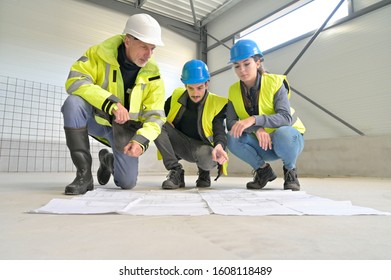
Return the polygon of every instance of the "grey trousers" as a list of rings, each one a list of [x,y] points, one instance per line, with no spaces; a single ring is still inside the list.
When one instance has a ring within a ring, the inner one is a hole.
[[[196,163],[199,169],[208,171],[217,166],[216,162],[212,160],[212,153],[213,147],[199,140],[192,139],[173,127],[170,123],[164,123],[161,134],[155,139],[155,143],[163,158],[163,164],[167,170],[182,168],[182,166],[178,161],[182,159],[192,163]]]

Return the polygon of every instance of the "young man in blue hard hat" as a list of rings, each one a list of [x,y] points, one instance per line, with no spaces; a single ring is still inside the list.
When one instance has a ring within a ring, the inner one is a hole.
[[[276,179],[276,175],[267,161],[271,161],[281,159],[283,163],[284,181],[284,189],[296,191],[300,190],[300,184],[297,177],[296,161],[304,146],[304,137],[305,127],[290,106],[289,98],[291,93],[288,81],[284,75],[271,74],[266,72],[262,65],[263,55],[254,41],[245,39],[235,43],[230,51],[230,61],[239,80],[230,86],[228,98],[229,100],[227,108],[228,148],[232,153],[252,167],[254,171],[254,180],[247,183],[247,189],[262,189],[267,183]]]
[[[138,171],[138,159],[147,149],[150,141],[154,141],[161,131],[161,127],[165,121],[164,108],[165,90],[158,66],[152,57],[155,47],[164,45],[161,39],[161,27],[155,19],[146,14],[135,14],[128,18],[123,34],[114,36],[97,45],[90,48],[72,66],[66,84],[66,89],[69,95],[62,106],[66,142],[70,152],[72,160],[77,169],[76,177],[73,182],[66,186],[64,194],[73,195],[83,194],[94,189],[93,178],[91,172],[92,158],[90,152],[89,135],[109,146],[113,147],[113,154],[106,149],[99,151],[100,166],[97,175],[98,182],[104,186],[113,174],[115,184],[123,189],[130,189],[136,186]]]
[[[167,116],[167,121],[162,128],[162,132],[155,141],[156,146],[166,168],[169,172],[167,179],[162,184],[162,189],[174,189],[185,187],[184,172],[182,165],[179,162],[180,159],[196,164],[198,168],[198,178],[196,181],[196,187],[210,187],[211,183],[210,176],[210,170],[216,166],[221,167],[217,170],[226,174],[226,165],[228,160],[228,156],[225,150],[227,144],[225,124],[227,99],[212,93],[208,91],[210,75],[206,64],[200,60],[191,60],[184,64],[182,71],[181,80],[186,86],[175,89],[171,97],[168,98],[165,103],[165,112]]]

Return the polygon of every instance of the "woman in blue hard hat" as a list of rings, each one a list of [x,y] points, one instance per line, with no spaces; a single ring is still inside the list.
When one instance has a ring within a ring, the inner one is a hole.
[[[225,124],[227,99],[212,93],[208,91],[210,75],[206,64],[200,60],[192,60],[185,63],[182,70],[181,80],[185,86],[175,89],[171,96],[165,101],[165,111],[167,118],[167,122],[163,125],[162,132],[155,141],[159,154],[159,159],[163,159],[164,166],[169,172],[167,179],[162,184],[162,189],[176,189],[185,186],[183,166],[179,163],[180,159],[196,164],[198,168],[198,178],[196,182],[196,187],[208,187],[211,185],[210,174],[210,170],[216,166],[223,167],[220,171],[226,173],[225,169],[228,158],[227,154],[225,150],[227,144]]]
[[[268,161],[281,159],[283,164],[284,180],[284,189],[296,191],[301,189],[297,176],[296,161],[304,146],[304,137],[305,127],[290,106],[289,98],[291,93],[287,79],[284,75],[270,74],[265,71],[262,64],[263,55],[254,41],[245,39],[236,42],[230,50],[230,61],[239,80],[230,86],[228,98],[229,100],[227,108],[228,148],[233,154],[250,165],[254,171],[253,181],[247,183],[247,189],[262,189],[267,183],[277,178]]]

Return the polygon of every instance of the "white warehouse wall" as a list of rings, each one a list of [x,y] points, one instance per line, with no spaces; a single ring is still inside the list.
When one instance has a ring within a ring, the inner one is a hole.
[[[48,84],[52,88],[63,88],[71,65],[76,60],[82,55],[87,48],[117,34],[121,34],[129,15],[104,8],[87,1],[71,0],[53,0],[49,1],[41,0],[0,0],[0,76],[7,77],[30,84],[37,83]],[[161,73],[165,83],[166,97],[170,96],[173,90],[182,84],[180,77],[182,67],[185,62],[195,57],[197,52],[196,43],[162,27],[162,35],[165,46],[156,48],[154,56],[160,67]],[[57,151],[59,146],[65,146],[65,136],[61,130],[51,144],[40,139],[29,145],[20,139],[19,143],[12,139],[1,139],[0,148],[2,152],[0,158],[0,171],[17,170],[17,166],[27,166],[28,171],[30,165],[38,165],[41,171],[51,171],[49,162],[44,163],[40,160],[46,152],[50,152],[52,148]],[[151,147],[140,160],[140,172],[165,171],[162,162],[157,160],[155,144],[151,142]],[[66,165],[66,171],[73,167],[68,152],[61,153],[61,158],[53,160],[52,165],[60,165],[60,172]],[[38,158],[32,164],[25,162],[26,150],[30,155],[30,150],[42,145],[47,148],[39,149],[33,156]],[[6,128],[0,127],[1,137],[16,124],[9,120]],[[92,147],[94,162],[93,167],[96,171],[99,164],[97,158],[97,147]],[[60,115],[60,105],[55,108],[49,108],[57,119]],[[0,100],[1,108],[7,107],[7,111],[12,111],[4,100]],[[25,135],[32,129],[28,128],[26,133],[18,132]],[[13,118],[6,114],[3,118]],[[25,94],[30,94],[27,88]],[[66,98],[65,91],[62,98]]]
[[[391,95],[387,82],[391,72],[391,58],[389,54],[391,47],[391,4],[326,30],[320,34],[288,74],[291,86],[366,135],[362,136],[324,112],[293,92],[291,99],[291,104],[308,129],[305,135],[306,145],[302,154],[298,161],[299,175],[314,176],[362,176],[391,177],[391,115],[388,106],[391,102]],[[221,40],[240,31],[281,7],[290,1],[263,1],[249,0],[237,5],[223,15],[208,24],[207,29],[211,36]],[[211,80],[211,90],[227,97],[229,86],[237,79],[232,69],[222,72],[218,72],[225,67],[229,58],[229,47],[233,45],[230,39],[223,44],[208,51],[208,65],[211,72],[218,71]],[[269,72],[283,74],[306,45],[310,37],[269,53],[265,52],[265,65]],[[250,167],[231,155],[230,168],[239,173],[250,173]],[[361,9],[378,1],[355,1],[356,6]],[[272,164],[281,175],[282,163],[279,161]],[[217,42],[208,36],[208,47],[213,45]]]
[[[53,0],[49,1],[39,0],[30,1],[26,0],[1,0],[0,5],[0,75],[9,76],[63,87],[67,77],[69,69],[73,62],[79,58],[89,46],[97,44],[114,35],[121,34],[129,15],[112,11],[86,1],[70,0]],[[181,85],[180,76],[182,65],[188,60],[193,58],[196,54],[196,44],[189,40],[163,27],[162,34],[165,46],[156,48],[154,56],[160,66],[162,75],[165,80],[166,92],[168,97],[174,88]]]
[[[307,127],[306,146],[298,164],[300,176],[366,176],[391,177],[391,144],[390,120],[387,105],[391,101],[386,82],[390,72],[390,22],[391,6],[388,6],[326,31],[320,36],[288,76],[293,86],[365,132],[367,136],[359,136],[301,98],[293,94],[292,103]],[[103,8],[85,1],[76,0],[26,1],[1,0],[0,5],[0,75],[63,87],[70,66],[88,47],[122,31],[128,15]],[[246,0],[207,25],[208,32],[219,40],[245,27],[289,2],[281,0]],[[170,95],[174,88],[181,85],[179,77],[183,62],[196,57],[196,43],[163,28],[163,38],[166,46],[157,48],[155,55],[166,83],[166,97]],[[271,53],[265,53],[265,65],[272,72],[284,72],[306,43],[307,39]],[[233,70],[228,70],[212,77],[210,91],[226,96],[230,84],[236,80]],[[211,72],[218,70],[227,65],[229,51],[227,47],[220,46],[208,52],[208,65]],[[165,172],[162,163],[156,160],[156,149],[153,145],[140,160],[140,171]],[[250,169],[231,155],[229,167],[230,174],[250,174]],[[195,166],[184,164],[189,173],[195,172]],[[280,173],[281,163],[275,163],[276,171]],[[216,43],[208,38],[208,45]],[[354,49],[349,48],[352,41]]]

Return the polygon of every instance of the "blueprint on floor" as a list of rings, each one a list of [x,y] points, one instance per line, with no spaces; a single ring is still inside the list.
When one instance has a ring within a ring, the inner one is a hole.
[[[233,189],[225,190],[207,189],[151,190],[142,191],[98,188],[81,196],[63,199],[53,199],[43,206],[28,213],[55,214],[119,214],[153,216],[169,216],[180,215],[193,216],[208,215],[253,216],[290,215],[348,216],[355,215],[391,215],[391,213],[379,211],[371,208],[352,205],[351,201],[337,201],[308,194],[303,191],[268,190],[256,191],[244,189]]]

